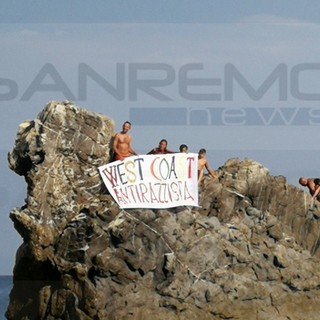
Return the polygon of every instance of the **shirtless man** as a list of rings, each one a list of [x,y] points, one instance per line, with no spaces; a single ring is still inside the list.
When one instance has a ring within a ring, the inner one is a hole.
[[[114,138],[113,144],[113,148],[115,155],[115,160],[122,160],[128,157],[133,155],[137,155],[137,153],[132,149],[131,144],[131,137],[128,133],[131,128],[131,124],[129,121],[125,121],[127,122],[124,122],[122,127],[122,131],[116,134]]]
[[[300,185],[307,187],[309,190],[310,195],[312,195],[313,199],[317,199],[320,200],[318,196],[320,192],[320,179],[318,178],[309,178],[301,177],[299,180]]]
[[[215,173],[209,166],[208,162],[206,158],[206,150],[202,148],[202,149],[199,150],[198,157],[198,183],[200,183],[203,178],[204,172],[204,168],[206,168],[209,174],[214,178],[216,178],[217,177]]]

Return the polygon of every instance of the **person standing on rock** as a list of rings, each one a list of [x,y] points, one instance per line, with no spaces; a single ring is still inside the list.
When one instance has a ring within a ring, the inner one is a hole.
[[[122,126],[122,131],[118,133],[114,136],[113,146],[112,146],[114,153],[114,160],[122,160],[128,157],[133,155],[137,155],[137,153],[132,149],[131,144],[131,137],[128,133],[131,128],[131,124],[129,121],[125,121]]]
[[[313,199],[315,199],[320,200],[320,179],[318,178],[310,178],[300,177],[299,180],[299,184],[303,186],[308,188],[309,190],[310,195],[312,195]]]
[[[206,149],[202,148],[199,150],[198,157],[198,182],[199,184],[202,180],[204,175],[204,168],[206,168],[208,172],[213,178],[217,178],[216,174],[210,167],[206,158]]]

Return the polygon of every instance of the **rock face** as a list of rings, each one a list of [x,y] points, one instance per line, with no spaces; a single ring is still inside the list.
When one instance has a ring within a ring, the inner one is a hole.
[[[319,319],[320,307],[320,278],[319,263],[320,249],[319,203],[313,205],[308,194],[286,182],[283,176],[272,177],[266,168],[252,160],[231,159],[218,169],[219,178],[214,180],[206,176],[200,188],[200,208],[179,207],[167,210],[120,210],[104,187],[97,168],[109,161],[110,141],[114,132],[114,123],[111,119],[75,106],[70,103],[50,102],[34,121],[23,122],[19,128],[15,145],[8,157],[10,168],[25,178],[28,186],[26,202],[23,207],[13,209],[10,215],[16,229],[23,238],[23,245],[18,249],[14,271],[14,285],[6,315],[8,319],[132,319],[136,320],[147,319],[242,319],[246,320],[283,319]]]

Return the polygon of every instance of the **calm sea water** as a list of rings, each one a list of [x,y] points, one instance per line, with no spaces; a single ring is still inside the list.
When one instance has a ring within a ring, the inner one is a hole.
[[[9,301],[9,295],[12,288],[12,276],[0,276],[0,318],[1,320],[5,320],[6,319],[4,314],[5,314]]]

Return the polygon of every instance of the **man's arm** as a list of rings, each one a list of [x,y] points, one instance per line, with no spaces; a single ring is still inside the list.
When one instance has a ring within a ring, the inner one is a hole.
[[[119,155],[119,152],[117,147],[119,142],[119,138],[117,133],[114,137],[113,144],[112,148],[113,148],[114,153]]]
[[[206,161],[205,165],[206,169],[210,175],[214,178],[215,178],[217,177],[215,171],[211,169],[208,163],[208,161]]]
[[[198,183],[200,183],[203,177],[203,170],[198,170]]]
[[[318,185],[315,189],[314,193],[313,194],[313,199],[316,199],[318,195],[320,192],[320,185]]]
[[[313,196],[316,190],[316,186],[314,182],[314,179],[308,179],[307,186],[311,195]],[[319,191],[318,192],[319,194]]]
[[[131,136],[129,136],[128,146],[128,150],[131,154],[136,155],[138,154],[132,149],[131,144]]]

